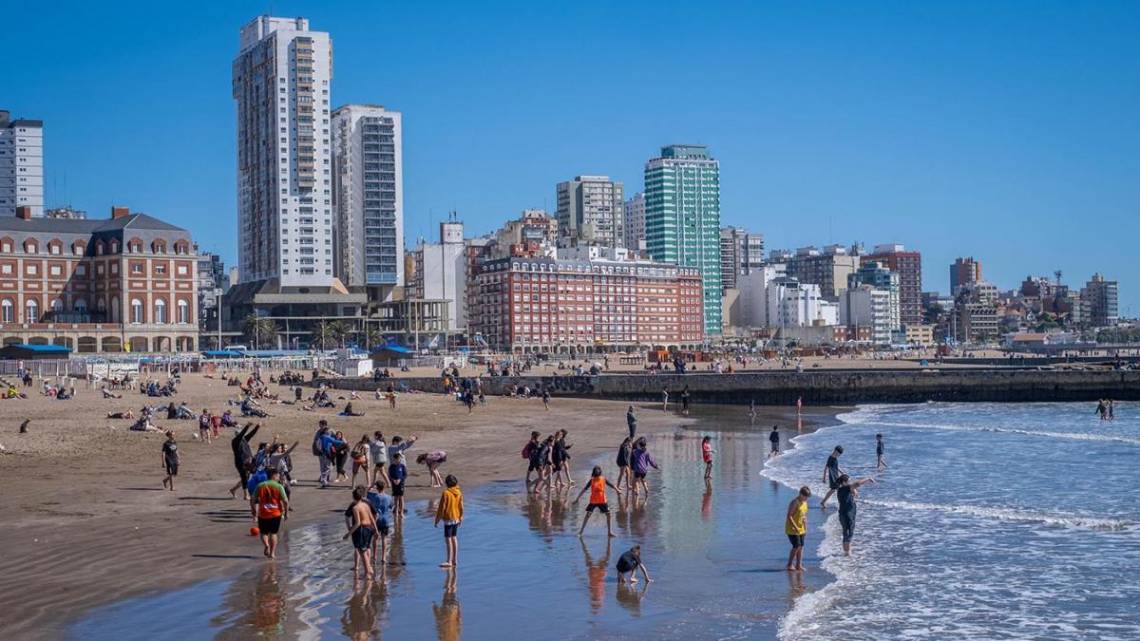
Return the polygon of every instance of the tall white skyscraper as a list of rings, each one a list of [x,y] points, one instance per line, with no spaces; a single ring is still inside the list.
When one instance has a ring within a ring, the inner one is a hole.
[[[376,301],[388,300],[396,286],[404,282],[404,240],[402,174],[402,115],[381,106],[352,104],[339,107],[332,115],[334,185],[336,274],[345,285],[367,287],[370,299]]]
[[[639,192],[624,202],[624,229],[625,247],[641,252],[646,251],[645,204],[644,193]]]
[[[574,180],[558,183],[556,191],[560,242],[564,245],[575,245],[579,242],[614,247],[624,246],[623,183],[613,181],[607,176],[577,176]]]
[[[0,110],[0,216],[15,216],[17,207],[27,206],[31,208],[31,216],[44,217],[43,126],[42,121],[22,119],[11,120],[9,112]]]
[[[307,19],[260,16],[241,28],[239,53],[233,64],[233,95],[237,105],[239,248],[239,271],[243,282],[280,278],[280,286],[329,286],[334,280],[330,99],[333,53],[328,33],[310,31]]]

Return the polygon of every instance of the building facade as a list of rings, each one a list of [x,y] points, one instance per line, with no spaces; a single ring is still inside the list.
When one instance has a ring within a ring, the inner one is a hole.
[[[33,218],[30,207],[19,207],[16,217],[0,218],[0,337],[5,345],[20,343],[64,345],[79,353],[156,352],[194,352],[198,341],[197,296],[197,259],[189,232],[141,213],[132,214],[126,207],[114,207],[111,219],[95,220]]]
[[[632,349],[665,348],[692,349],[703,341],[703,305],[701,277],[698,269],[635,259],[625,249],[591,248],[595,253],[575,254],[578,258],[530,257],[508,257],[482,263],[474,285],[479,288],[479,306],[471,312],[471,331],[491,349],[520,353],[585,353]]]
[[[865,328],[870,328],[869,341],[875,345],[890,345],[897,318],[897,308],[892,312],[891,296],[888,290],[877,288],[869,284],[855,284],[843,292],[840,298],[840,322],[847,327],[852,336],[860,336]]]
[[[983,280],[982,266],[981,262],[976,260],[972,257],[960,257],[955,259],[954,263],[950,265],[950,292],[952,296],[956,294],[958,289],[962,286],[978,282]]]
[[[812,246],[797,249],[794,253],[786,251],[774,251],[770,259],[773,262],[781,262],[786,265],[786,275],[803,283],[819,285],[821,294],[826,300],[837,301],[847,286],[849,277],[860,267],[860,256],[848,252],[847,248],[840,245],[830,245],[820,250]]]
[[[900,275],[877,261],[864,259],[856,272],[849,277],[849,289],[861,285],[867,285],[888,292],[888,308],[889,326],[891,331],[902,331],[900,299]]]
[[[645,166],[646,243],[649,256],[656,261],[697,268],[701,271],[704,299],[704,330],[709,335],[720,335],[722,331],[722,293],[720,259],[720,199],[719,162],[712,158],[704,145],[670,145],[662,148],[660,156],[649,160]]]
[[[986,281],[980,281],[960,286],[954,298],[954,306],[950,317],[949,332],[957,342],[965,344],[980,344],[996,341],[1000,335],[998,312],[998,292],[996,286]]]
[[[625,246],[624,219],[624,188],[622,183],[613,181],[607,176],[577,176],[572,180],[559,183],[556,188],[557,216],[561,246],[573,246],[580,243],[616,247]]]
[[[223,261],[219,255],[196,250],[197,258],[197,283],[198,305],[196,311],[199,325],[205,333],[212,329],[216,329],[219,322],[218,309],[220,302],[228,284],[228,279]]]
[[[625,241],[624,247],[640,252],[646,252],[645,200],[644,193],[638,192],[625,202],[623,208]]]
[[[420,243],[412,252],[414,267],[406,286],[406,298],[410,300],[425,300],[430,301],[443,300],[450,301],[447,314],[447,332],[458,332],[467,327],[467,268],[470,258],[464,238],[464,228],[462,222],[458,221],[453,213],[447,222],[440,223],[440,241],[436,243]]]
[[[763,235],[751,233],[744,229],[729,226],[721,229],[720,234],[720,258],[722,289],[737,289],[739,275],[747,274],[763,265],[764,246]]]
[[[0,110],[0,217],[14,217],[18,207],[29,207],[33,218],[44,216],[44,165],[43,122],[39,120],[11,119],[9,111]]]
[[[335,227],[334,236],[335,273],[347,287],[366,287],[371,301],[390,300],[396,287],[403,282],[404,227],[403,222],[402,157],[402,118],[400,113],[374,105],[345,105],[332,112]]]
[[[1090,327],[1111,327],[1117,325],[1119,321],[1119,289],[1118,282],[1106,280],[1101,274],[1097,273],[1092,276],[1080,293],[1081,309],[1080,317],[1082,323]]]
[[[766,326],[772,328],[820,326],[833,326],[839,323],[838,305],[823,298],[818,285],[798,282],[795,278],[785,277],[775,277],[766,284]]]
[[[886,267],[899,276],[899,301],[900,321],[902,325],[918,325],[923,323],[921,253],[916,251],[908,251],[900,244],[876,245],[873,252],[862,257],[862,261],[875,261]]]
[[[330,98],[332,71],[332,50],[328,33],[310,31],[308,19],[259,16],[240,30],[240,51],[233,63],[233,96],[237,105],[239,267],[242,283],[276,278],[282,287],[305,286],[329,286],[334,280]]]

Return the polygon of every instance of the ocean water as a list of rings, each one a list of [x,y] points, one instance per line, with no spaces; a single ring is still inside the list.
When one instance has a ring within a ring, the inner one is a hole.
[[[777,628],[781,641],[953,639],[1132,641],[1140,638],[1140,418],[1136,404],[1117,404],[1115,421],[1099,422],[1089,404],[929,404],[914,406],[867,406],[840,417],[844,424],[795,438],[795,449],[766,466],[763,474],[792,488],[807,484],[813,489],[812,527],[822,526],[824,537],[815,550],[835,580],[823,589],[801,596]],[[842,556],[834,506],[825,513],[818,509],[824,461],[835,445],[844,445],[841,467],[855,478],[874,474],[878,482],[862,488],[852,558]],[[887,470],[875,471],[875,433],[885,434]]]
[[[678,429],[676,433],[653,438],[649,448],[663,469],[650,475],[651,493],[646,499],[618,498],[610,491],[616,539],[606,540],[604,522],[596,513],[581,540],[576,535],[586,503],[572,503],[577,490],[535,497],[523,491],[524,461],[515,454],[503,463],[517,469],[520,481],[495,483],[467,493],[467,516],[460,530],[460,568],[452,574],[436,567],[443,554],[442,531],[432,527],[433,504],[421,501],[411,504],[406,530],[396,539],[393,554],[398,560],[375,585],[352,581],[350,544],[341,541],[343,507],[349,495],[331,492],[327,521],[288,530],[279,562],[251,561],[249,571],[172,592],[141,597],[96,610],[69,626],[69,637],[86,641],[168,638],[175,631],[179,639],[438,639],[442,641],[522,639],[529,641],[582,640],[670,640],[775,639],[778,622],[799,596],[824,585],[831,577],[808,555],[816,569],[801,576],[784,572],[787,549],[782,518],[793,493],[760,474],[768,450],[766,434],[731,431],[713,434],[717,463],[712,484],[704,483],[699,431]],[[638,542],[654,582],[619,587],[614,568],[619,555]],[[744,410],[735,407],[711,424],[747,423]],[[600,461],[610,479],[617,479],[611,454]],[[444,469],[462,477],[462,461],[456,456]],[[615,449],[625,430],[624,421],[615,421]],[[817,545],[823,533],[815,532],[810,540]],[[257,543],[250,539],[251,554],[257,554]]]

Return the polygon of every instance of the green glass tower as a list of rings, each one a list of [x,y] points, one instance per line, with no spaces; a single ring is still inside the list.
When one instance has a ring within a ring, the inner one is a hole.
[[[719,162],[709,156],[707,148],[702,145],[670,145],[662,148],[660,157],[649,160],[645,166],[645,220],[647,249],[652,259],[701,269],[703,285],[705,335],[720,335],[722,331],[722,294],[720,264],[720,221]]]

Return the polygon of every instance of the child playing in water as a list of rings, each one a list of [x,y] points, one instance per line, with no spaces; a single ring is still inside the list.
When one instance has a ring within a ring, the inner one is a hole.
[[[789,503],[785,524],[785,532],[791,544],[792,548],[789,554],[786,570],[791,571],[803,571],[802,556],[807,527],[808,500],[811,495],[810,487],[802,486],[797,497]]]
[[[705,471],[704,478],[707,480],[711,479],[713,463],[712,455],[713,451],[711,444],[711,437],[706,435],[702,439],[702,457],[705,464]]]
[[[606,493],[606,486],[618,491],[620,490],[604,477],[600,466],[595,466],[592,471],[591,478],[581,490],[575,500],[576,504],[588,490],[590,494],[590,501],[586,509],[586,514],[580,527],[578,534],[580,538],[595,508],[606,516],[608,537],[614,537],[612,530],[612,517],[610,513]]]
[[[443,568],[454,568],[457,564],[457,553],[458,549],[457,534],[458,529],[463,519],[463,497],[456,477],[449,474],[445,480],[446,488],[441,496],[435,517],[434,524],[437,528],[439,523],[443,520],[446,552],[446,560],[439,566]]]
[[[647,569],[641,560],[641,545],[634,545],[631,549],[621,555],[617,563],[616,568],[618,572],[618,583],[622,584],[626,582],[626,575],[628,572],[628,583],[636,583],[637,579],[635,575],[636,571],[640,569],[644,578],[647,583],[652,581],[648,574]]]

